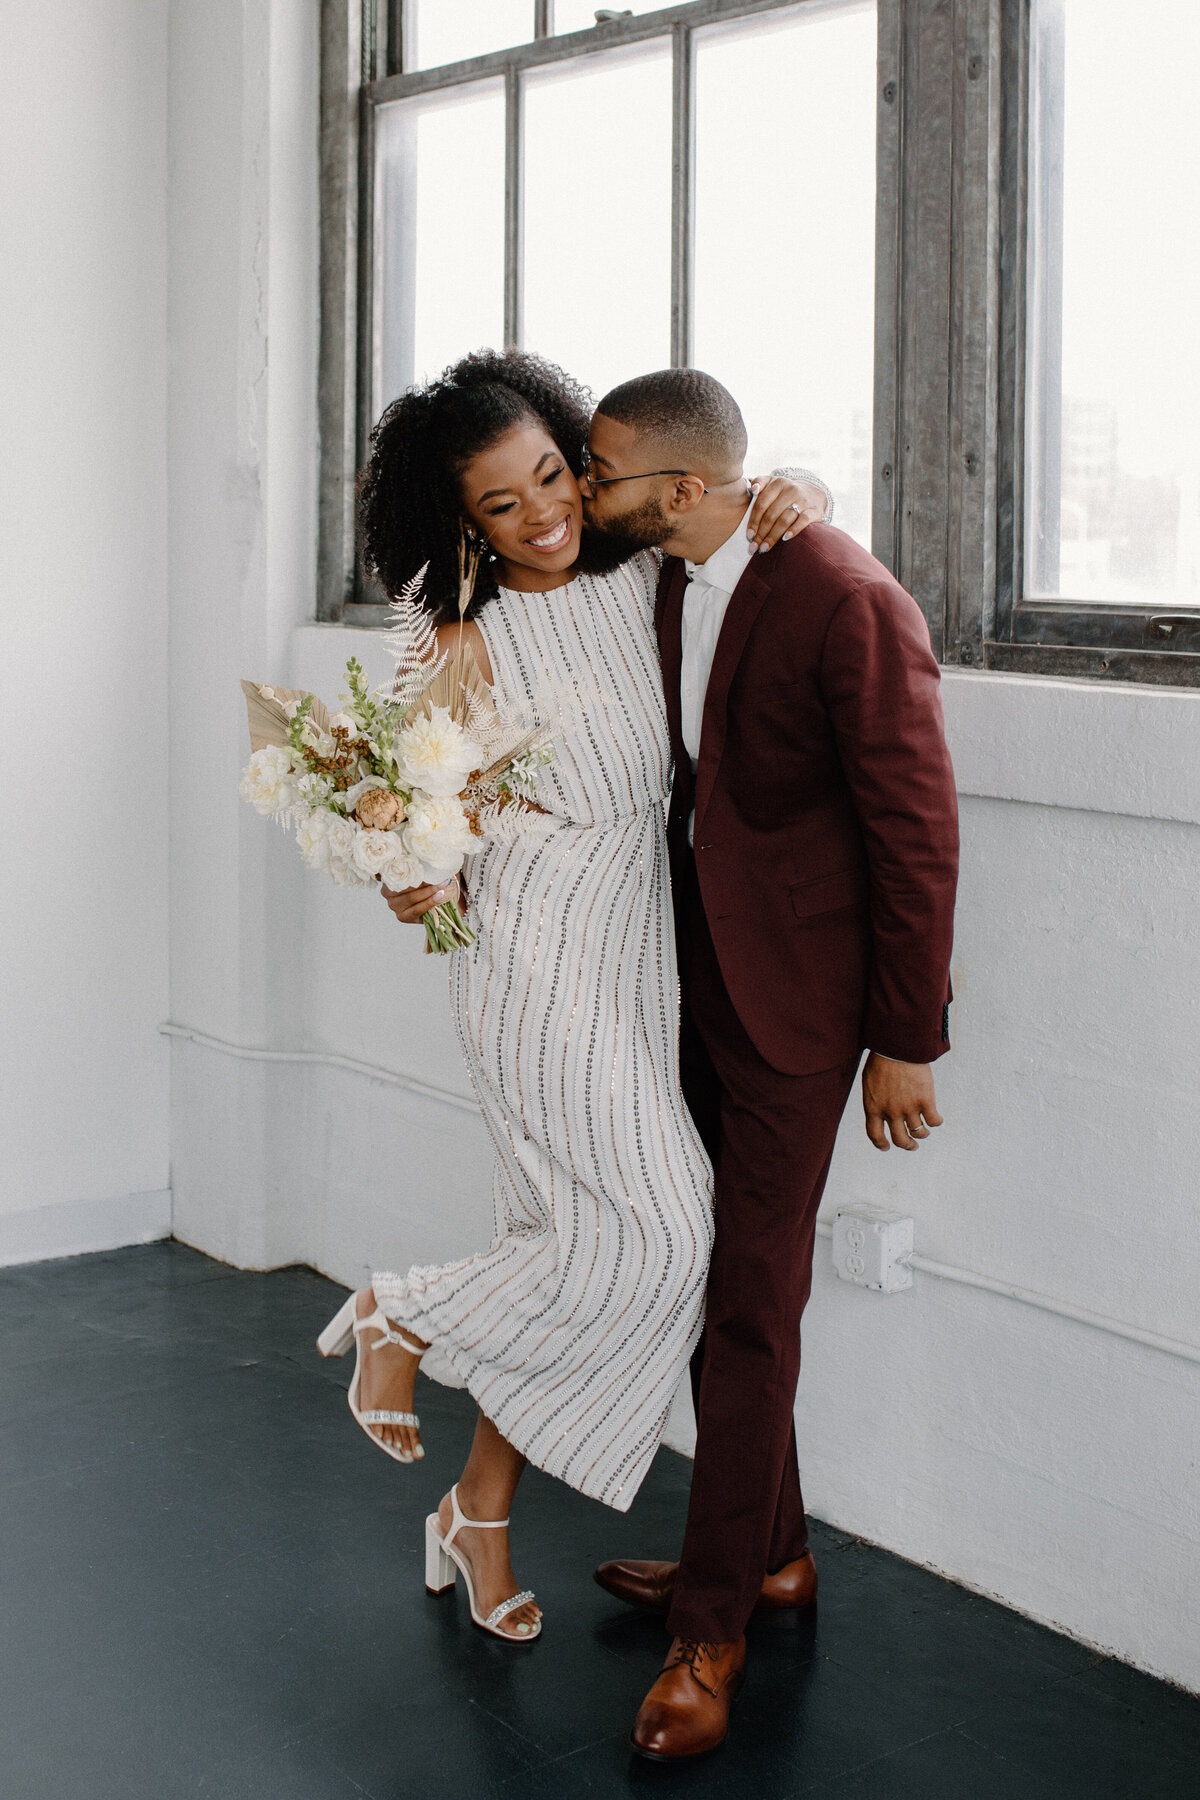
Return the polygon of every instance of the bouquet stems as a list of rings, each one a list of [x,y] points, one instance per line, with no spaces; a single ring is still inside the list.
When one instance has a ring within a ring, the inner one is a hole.
[[[461,946],[468,946],[475,941],[475,935],[465,921],[452,901],[444,901],[438,906],[426,912],[423,917],[427,940],[427,953],[445,954]]]

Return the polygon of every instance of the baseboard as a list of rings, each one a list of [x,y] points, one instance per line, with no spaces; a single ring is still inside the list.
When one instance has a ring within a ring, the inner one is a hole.
[[[102,1199],[72,1200],[0,1216],[0,1267],[52,1259],[162,1240],[171,1235],[172,1192],[168,1189]]]

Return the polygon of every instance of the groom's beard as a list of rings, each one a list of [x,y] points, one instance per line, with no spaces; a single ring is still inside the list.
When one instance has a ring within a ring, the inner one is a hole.
[[[602,524],[584,513],[585,523],[584,541],[589,547],[588,563],[597,573],[614,568],[641,550],[661,545],[672,533],[658,498],[653,496],[640,505],[609,517]]]

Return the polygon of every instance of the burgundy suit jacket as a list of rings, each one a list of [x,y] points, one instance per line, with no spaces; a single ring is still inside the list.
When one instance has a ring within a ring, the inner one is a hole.
[[[806,1074],[837,1065],[866,1047],[903,1061],[930,1062],[949,1048],[950,962],[958,848],[956,791],[943,729],[937,666],[923,614],[883,565],[836,528],[814,524],[793,540],[751,560],[727,606],[706,694],[698,767],[694,780],[680,729],[681,626],[686,577],[682,561],[668,557],[661,576],[656,615],[676,771],[668,831],[675,877],[687,852],[687,819],[695,805],[694,849],[700,892],[728,993],[751,1039],[768,1064],[786,1073]]]

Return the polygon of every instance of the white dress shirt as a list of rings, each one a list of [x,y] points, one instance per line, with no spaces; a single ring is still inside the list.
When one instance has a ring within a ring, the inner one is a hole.
[[[746,534],[750,506],[731,535],[702,563],[684,562],[688,580],[682,615],[681,718],[683,740],[695,772],[698,758],[705,697],[715,651],[728,603],[755,550]]]
[[[705,698],[717,642],[730,598],[755,551],[746,533],[750,509],[749,505],[731,536],[701,564],[684,561],[688,580],[682,615],[681,722],[683,740],[695,774],[698,760]],[[689,843],[693,839],[694,811],[688,825]]]

